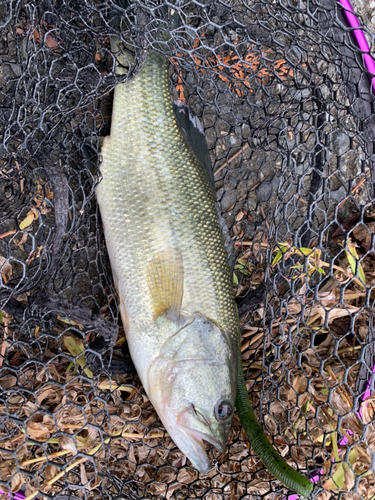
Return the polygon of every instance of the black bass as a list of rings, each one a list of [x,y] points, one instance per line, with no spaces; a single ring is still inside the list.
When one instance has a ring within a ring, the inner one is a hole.
[[[249,440],[267,468],[283,483],[303,496],[308,496],[312,489],[311,483],[289,466],[274,450],[256,419],[248,398],[241,363],[239,318],[234,298],[227,256],[215,206],[215,195],[209,173],[197,157],[179,128],[170,97],[168,77],[168,59],[149,49],[143,69],[131,80],[115,88],[111,133],[103,142],[101,172],[103,177],[96,192],[104,227],[106,242],[114,278],[120,301],[120,310],[132,359],[146,392],[173,441],[201,473],[207,473],[211,466],[205,450],[204,441],[212,444],[220,451],[224,450],[232,420],[235,404]]]
[[[111,135],[103,143],[101,172],[103,177],[96,192],[104,227],[106,241],[115,283],[120,301],[120,309],[131,356],[146,392],[173,441],[200,472],[206,473],[211,467],[202,441],[207,441],[220,450],[224,450],[232,420],[236,394],[239,328],[238,312],[234,299],[229,269],[209,178],[179,129],[172,106],[168,82],[168,59],[150,49],[140,73],[132,80],[115,88]]]

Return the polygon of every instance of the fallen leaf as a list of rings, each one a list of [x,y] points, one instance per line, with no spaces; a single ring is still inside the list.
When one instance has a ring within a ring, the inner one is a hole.
[[[4,375],[6,376],[2,376],[0,380],[0,385],[2,388],[3,389],[7,389],[11,387],[13,387],[17,385],[17,379],[15,376],[11,375]]]
[[[25,219],[19,223],[19,227],[21,230],[25,230],[24,229],[32,224],[34,220],[38,219],[39,215],[37,211],[33,209],[31,209],[28,213]]]
[[[13,273],[12,275],[13,268],[11,264],[8,260],[1,256],[0,257],[0,271],[3,281],[6,283],[13,278]]]
[[[71,335],[64,335],[64,344],[66,348],[67,348],[71,355],[75,357],[78,364],[83,369],[85,373],[89,378],[93,378],[94,376],[92,372],[88,367],[85,357],[83,353],[85,349],[84,345],[83,340],[78,338]]]
[[[54,194],[51,187],[49,183],[46,183],[45,187],[46,195],[47,199],[52,200],[54,195]]]
[[[45,42],[47,46],[47,47],[51,48],[55,48],[59,46],[58,42],[55,40],[51,34],[47,34],[45,38]]]
[[[371,234],[373,233],[373,229],[372,231],[368,227],[363,224],[360,224],[353,229],[352,232],[353,237],[356,239],[361,246],[363,248],[367,251],[369,251],[371,246]],[[371,224],[372,227],[375,224]]]
[[[48,481],[54,478],[58,472],[60,470],[55,466],[51,465],[47,465],[44,470],[44,476],[47,481]]]
[[[50,438],[52,433],[56,432],[56,429],[54,421],[52,417],[48,415],[37,413],[32,416],[27,420],[26,425],[27,432],[29,437],[38,441],[46,441]]]
[[[63,436],[59,437],[59,443],[60,447],[64,450],[70,450],[74,456],[75,455],[78,453],[77,450],[75,443],[73,439],[67,436]]]
[[[22,234],[22,238],[19,240],[15,238],[14,237],[13,241],[20,249],[24,251],[24,245],[26,242],[28,237],[28,233],[27,232],[23,232]]]

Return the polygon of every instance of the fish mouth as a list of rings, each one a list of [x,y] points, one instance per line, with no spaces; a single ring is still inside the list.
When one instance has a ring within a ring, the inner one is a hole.
[[[184,450],[182,445],[181,450],[186,454],[190,461],[193,467],[198,470],[200,474],[205,475],[211,470],[213,466],[211,462],[208,457],[205,447],[204,441],[208,441],[208,439],[204,439],[196,434],[197,433],[192,433],[190,429],[183,429],[184,434],[186,439],[185,441],[185,445],[188,444],[189,452]]]
[[[184,435],[184,445],[181,444],[180,449],[187,455],[193,466],[202,474],[206,474],[212,469],[212,465],[208,457],[205,447],[204,441],[212,445],[221,453],[224,451],[226,443],[224,443],[213,435],[209,422],[205,418],[202,414],[195,411],[192,412],[191,408],[187,408],[180,413],[177,418],[177,425]]]
[[[190,438],[195,440],[204,450],[204,444],[203,442],[205,441],[212,445],[222,454],[226,446],[211,434],[209,434],[202,432],[189,428],[184,427],[182,426],[186,435]]]

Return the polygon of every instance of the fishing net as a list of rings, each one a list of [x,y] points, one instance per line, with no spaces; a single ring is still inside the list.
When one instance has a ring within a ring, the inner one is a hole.
[[[137,48],[128,74],[136,74],[142,64],[142,49],[150,46],[169,55],[172,100],[184,102],[202,122],[213,166],[218,202],[239,255],[233,278],[241,318],[243,364],[249,395],[264,431],[288,463],[313,479],[317,497],[373,498],[375,491],[374,465],[375,439],[372,400],[375,330],[373,307],[375,277],[374,250],[374,103],[368,73],[339,3],[333,0],[187,1],[179,6],[181,23],[171,29],[163,2],[148,0],[142,3],[90,0],[1,0],[0,5],[0,350],[0,490],[17,498],[146,498],[189,499],[286,498],[287,490],[270,475],[253,452],[235,416],[225,453],[208,451],[215,466],[207,476],[199,476],[170,439],[145,394],[129,358],[95,196],[95,187],[99,181],[100,137],[109,135],[113,88],[128,77],[114,74],[116,60],[109,41],[114,36]],[[364,27],[368,44],[374,48],[374,36]]]

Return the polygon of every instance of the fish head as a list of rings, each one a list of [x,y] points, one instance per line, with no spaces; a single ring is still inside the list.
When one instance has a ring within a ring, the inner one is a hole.
[[[160,354],[151,365],[148,376],[148,394],[169,434],[177,446],[189,459],[194,467],[202,473],[206,473],[212,468],[206,452],[205,441],[216,447],[220,452],[224,451],[233,416],[236,392],[236,380],[238,357],[236,345],[216,323],[200,315],[191,318],[166,341]]]

